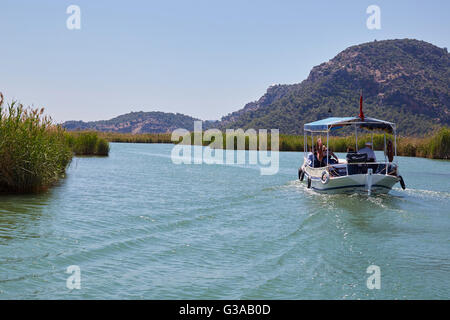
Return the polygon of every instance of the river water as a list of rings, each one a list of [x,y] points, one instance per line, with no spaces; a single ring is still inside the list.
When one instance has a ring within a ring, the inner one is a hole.
[[[263,176],[255,165],[174,165],[170,157],[173,146],[164,144],[112,144],[109,158],[75,158],[67,172],[67,177],[43,195],[0,196],[0,299],[334,299],[450,299],[450,162],[417,158],[398,157],[398,162],[407,186],[405,191],[397,184],[389,195],[368,197],[364,195],[322,195],[309,190],[297,180],[297,171],[304,153],[281,152],[279,174]],[[69,289],[65,281],[73,274],[65,273],[71,264],[80,267],[81,289]],[[369,289],[367,268],[372,265],[379,266],[380,289]]]

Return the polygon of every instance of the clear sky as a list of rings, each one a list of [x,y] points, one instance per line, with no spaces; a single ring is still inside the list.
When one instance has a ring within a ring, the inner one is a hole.
[[[18,99],[24,104],[44,107],[56,121],[109,119],[115,116],[132,111],[153,111],[178,112],[204,119],[217,119],[262,96],[271,84],[299,83],[307,77],[312,67],[328,60],[349,46],[378,39],[415,38],[440,46],[450,48],[450,0],[409,1],[401,0],[282,1],[233,1],[167,1],[35,0],[0,0],[0,91],[4,93],[7,101]],[[67,8],[72,3],[81,8],[81,30],[70,30],[66,28]],[[381,30],[368,30],[366,8],[373,3],[381,8]]]

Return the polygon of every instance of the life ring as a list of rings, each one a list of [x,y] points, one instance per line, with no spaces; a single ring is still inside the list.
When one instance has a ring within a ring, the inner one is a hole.
[[[302,181],[304,180],[304,171],[300,168],[299,167],[298,177],[299,175],[299,180]]]
[[[308,175],[307,183],[307,187],[308,189],[311,188],[311,179]]]
[[[329,182],[330,178],[329,173],[327,171],[323,171],[322,174],[321,178],[321,182],[324,184],[327,184]]]
[[[400,182],[400,184],[403,190],[407,189],[406,188],[405,182],[404,181],[402,177],[403,176],[399,176]]]

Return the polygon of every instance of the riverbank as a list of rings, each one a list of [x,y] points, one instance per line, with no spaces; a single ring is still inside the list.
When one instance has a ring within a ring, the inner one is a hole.
[[[97,132],[65,132],[65,135],[67,142],[76,156],[108,156],[110,151],[109,142],[105,139],[98,136]]]
[[[72,159],[73,153],[66,140],[64,131],[61,127],[54,125],[49,117],[43,115],[44,109],[27,109],[16,102],[12,102],[5,108],[0,107],[0,193],[8,192],[19,193],[36,192],[44,190],[58,181],[60,177],[64,175],[66,168]]]
[[[436,159],[450,159],[450,128],[444,127],[430,136],[421,138],[413,137],[397,137],[397,153],[399,156],[422,157]],[[109,132],[97,132],[99,136],[110,142],[127,143],[175,143],[171,138],[171,133],[145,134],[115,133]],[[293,135],[279,135],[279,151],[295,151],[299,152],[304,151],[304,140],[303,136]],[[330,148],[336,152],[346,152],[347,147],[355,147],[355,137],[351,135],[344,137],[330,137]],[[383,150],[384,146],[384,134],[374,134],[373,138],[374,150]],[[372,141],[371,135],[362,135],[358,137],[358,148],[362,148],[366,141]],[[245,148],[248,149],[248,138],[246,138]],[[387,139],[393,140],[392,135],[387,135]],[[311,146],[311,140],[309,137],[307,145]],[[226,142],[226,137],[224,133],[222,141]],[[209,145],[210,142],[203,142],[203,145]],[[270,147],[270,135],[268,138],[268,144]]]
[[[25,108],[19,103],[14,101],[3,108],[3,98],[0,93],[0,193],[27,193],[44,191],[54,184],[65,175],[65,171],[74,155],[84,155],[107,156],[109,152],[109,143],[105,139],[98,137],[97,133],[68,133],[60,126],[54,124],[49,116],[44,115],[44,109]]]

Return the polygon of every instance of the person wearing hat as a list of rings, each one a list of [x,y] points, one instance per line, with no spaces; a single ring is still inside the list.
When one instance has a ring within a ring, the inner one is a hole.
[[[376,162],[376,157],[374,152],[372,148],[372,143],[370,142],[366,142],[365,145],[365,147],[359,150],[358,149],[358,153],[363,154],[367,154],[367,158],[369,160],[367,161]]]

